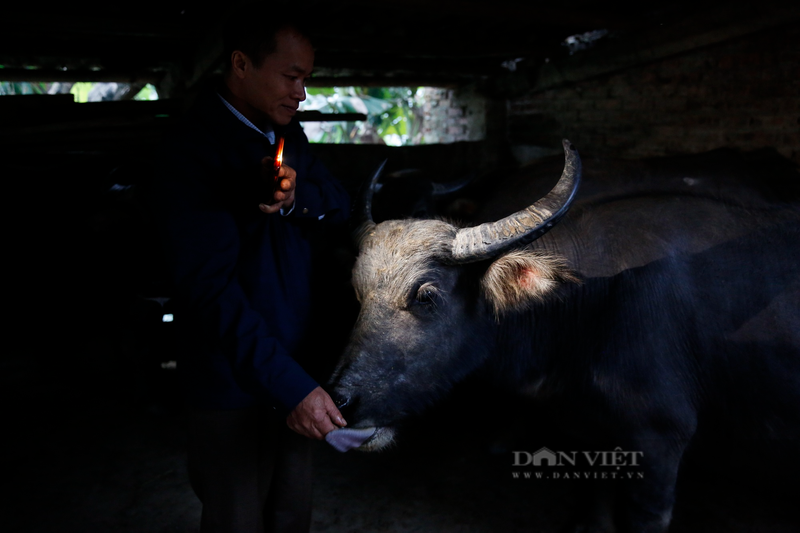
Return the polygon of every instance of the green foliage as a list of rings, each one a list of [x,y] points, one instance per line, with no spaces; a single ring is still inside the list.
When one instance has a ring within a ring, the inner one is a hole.
[[[83,103],[98,99],[97,95],[90,97],[91,90],[98,88],[100,94],[108,90],[109,84],[98,82],[55,82],[51,83],[45,82],[8,82],[0,81],[0,95],[52,94],[68,92],[74,96],[76,102]],[[134,100],[158,100],[158,95],[156,88],[152,84],[147,84],[134,96]],[[118,99],[125,92],[119,92]],[[112,89],[118,85],[111,85]]]
[[[335,87],[333,88],[309,88],[307,100],[301,106],[301,110],[318,110],[324,113],[364,113],[368,117],[366,121],[305,123],[304,128],[311,142],[330,143],[383,143],[395,146],[414,144],[419,144],[421,140],[420,132],[422,123],[421,102],[417,96],[418,88],[400,87]]]
[[[156,88],[151,84],[146,84],[132,99],[139,101],[143,101],[158,100],[158,94]]]
[[[12,95],[35,94],[47,94],[49,84],[41,82],[6,82],[0,81],[0,95]]]
[[[70,90],[70,93],[74,95],[76,102],[80,103],[84,103],[88,102],[88,95],[91,90],[95,85],[95,83],[85,82],[79,82],[74,84]]]

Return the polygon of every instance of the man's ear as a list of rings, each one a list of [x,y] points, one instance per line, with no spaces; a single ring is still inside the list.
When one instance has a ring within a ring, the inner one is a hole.
[[[249,60],[248,56],[239,50],[234,50],[231,55],[231,70],[235,76],[241,79],[245,77],[245,72],[248,65]]]
[[[562,283],[578,282],[577,276],[567,267],[566,261],[563,257],[544,254],[540,252],[524,250],[517,250],[506,254],[495,260],[489,267],[481,280],[481,288],[486,298],[492,305],[498,317],[506,313],[523,310],[537,301],[541,301]]]

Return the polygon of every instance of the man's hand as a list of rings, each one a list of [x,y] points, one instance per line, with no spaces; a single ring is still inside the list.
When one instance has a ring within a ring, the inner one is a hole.
[[[296,170],[285,164],[281,166],[278,175],[279,185],[275,190],[271,205],[263,203],[258,206],[265,213],[270,214],[278,212],[281,209],[290,209],[294,203],[294,198],[296,183]],[[262,161],[262,177],[270,182],[273,181],[273,157],[265,157]]]
[[[322,440],[327,433],[333,430],[347,425],[341,414],[330,397],[321,387],[317,387],[303,399],[287,417],[287,425],[296,432],[307,437]]]

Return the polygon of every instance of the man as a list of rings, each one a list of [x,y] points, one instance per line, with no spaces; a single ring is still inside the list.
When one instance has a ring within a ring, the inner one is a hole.
[[[349,213],[349,200],[341,185],[308,152],[308,141],[294,117],[300,102],[305,99],[304,83],[313,69],[314,51],[307,37],[281,13],[256,9],[241,16],[226,38],[227,67],[221,88],[201,97],[178,131],[168,140],[153,192],[155,213],[162,231],[175,287],[176,321],[182,348],[178,365],[192,411],[189,432],[189,477],[203,505],[201,532],[308,531],[310,524],[310,439],[318,439],[347,424],[329,396],[295,359],[309,334],[311,247],[307,235],[320,225],[342,223]],[[276,136],[284,136],[285,148],[279,186],[273,191],[273,164]]]

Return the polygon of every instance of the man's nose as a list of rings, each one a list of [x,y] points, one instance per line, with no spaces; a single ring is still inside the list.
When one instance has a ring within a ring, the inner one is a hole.
[[[306,98],[306,93],[304,83],[300,82],[295,84],[293,94],[292,96],[302,103]]]

